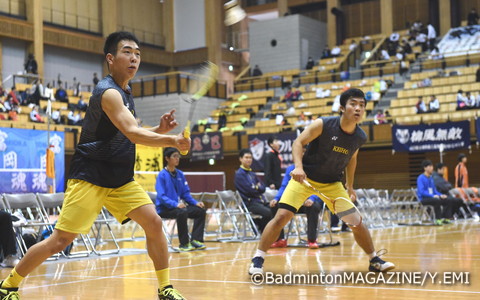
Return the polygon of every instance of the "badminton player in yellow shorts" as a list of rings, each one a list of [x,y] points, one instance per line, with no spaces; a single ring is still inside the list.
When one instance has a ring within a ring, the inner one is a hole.
[[[353,183],[357,160],[358,150],[367,138],[366,133],[356,124],[360,123],[365,112],[366,101],[363,91],[352,87],[340,96],[341,115],[333,117],[323,117],[316,120],[303,131],[293,144],[292,151],[295,167],[291,174],[292,178],[289,182],[279,202],[277,214],[266,226],[249,268],[249,274],[263,273],[263,266],[266,252],[279,234],[281,230],[291,219],[296,211],[303,205],[303,201],[313,193],[320,197],[332,212],[337,214],[352,229],[355,239],[359,245],[369,257],[369,271],[384,272],[395,268],[394,264],[381,259],[375,250],[368,228],[362,222],[362,217],[351,201],[356,199]],[[344,173],[346,178],[346,191],[342,183]],[[303,155],[303,146],[307,146],[306,151]]]
[[[98,82],[92,93],[82,127],[81,135],[72,160],[64,203],[60,217],[52,235],[47,239],[31,247],[23,258],[4,281],[0,282],[0,300],[19,300],[18,288],[21,281],[47,258],[63,250],[79,233],[87,233],[104,205],[116,219],[122,223],[131,218],[142,227],[146,234],[148,253],[153,262],[159,286],[158,295],[159,299],[172,300],[186,299],[170,284],[167,243],[162,228],[162,221],[145,191],[133,180],[135,159],[135,143],[156,147],[174,147],[182,151],[190,150],[190,139],[184,137],[183,133],[176,135],[164,135],[178,125],[173,115],[174,110],[162,116],[159,125],[149,129],[139,127],[135,118],[135,106],[128,82],[136,75],[140,62],[140,51],[138,39],[130,32],[114,32],[107,37],[104,47],[105,58],[110,74]]]

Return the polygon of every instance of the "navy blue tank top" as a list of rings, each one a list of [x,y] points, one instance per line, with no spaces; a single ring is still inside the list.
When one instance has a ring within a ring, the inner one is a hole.
[[[304,170],[308,178],[320,183],[329,183],[342,181],[344,175],[344,171],[354,153],[366,142],[367,137],[364,131],[357,125],[355,131],[351,134],[344,132],[340,126],[340,117],[322,117],[323,123],[323,129],[321,135],[311,141],[308,145],[302,161]]]
[[[132,95],[129,86],[126,91],[116,84],[110,75],[102,79],[97,85],[93,91],[83,123],[80,139],[72,159],[69,177],[71,179],[80,179],[102,187],[111,188],[119,187],[133,180],[135,157],[135,145],[116,128],[102,109],[101,104],[102,94],[109,89],[115,89],[121,94],[124,104],[131,112],[135,117],[135,109]]]

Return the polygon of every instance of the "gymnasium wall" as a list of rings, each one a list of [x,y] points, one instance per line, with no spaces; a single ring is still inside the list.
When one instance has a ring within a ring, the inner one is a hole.
[[[69,88],[73,81],[74,76],[77,80],[84,84],[92,84],[93,73],[96,72],[100,77],[102,73],[102,67],[103,59],[102,55],[96,55],[88,53],[45,45],[44,48],[44,72],[45,82],[48,82],[52,80],[56,80],[60,72],[62,81],[69,83]]]
[[[25,60],[26,56],[26,42],[20,40],[16,40],[8,38],[2,38],[1,42],[2,50],[2,77],[4,81],[9,75],[14,74],[23,73]],[[5,82],[6,88],[10,89],[12,82],[10,79],[9,81]]]
[[[174,0],[174,24],[175,50],[178,51],[206,47],[206,36],[205,29],[206,31],[205,18],[205,0],[197,0],[193,1],[187,0]]]
[[[302,69],[309,55],[318,56],[326,42],[326,24],[306,17],[301,15],[293,15],[271,20],[254,22],[250,23],[249,37],[250,53],[250,66],[258,65],[264,73],[282,70],[295,69]],[[308,50],[302,51],[302,44],[306,45],[302,40],[308,41]],[[276,46],[271,45],[274,40],[276,42]]]

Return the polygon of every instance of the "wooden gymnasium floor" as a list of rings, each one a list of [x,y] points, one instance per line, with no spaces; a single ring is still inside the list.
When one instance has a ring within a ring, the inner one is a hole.
[[[352,283],[336,282],[326,285],[308,285],[300,283],[292,285],[253,285],[246,271],[252,254],[256,247],[256,242],[234,243],[207,242],[208,250],[186,253],[172,253],[170,259],[172,284],[179,288],[187,299],[349,299],[353,300],[374,299],[480,299],[480,223],[467,220],[440,227],[401,227],[371,230],[377,248],[386,248],[389,252],[385,257],[397,264],[396,271],[406,274],[416,271],[422,277],[436,274],[435,284],[427,283],[422,286],[420,278],[410,284],[382,284],[376,285],[358,282]],[[43,299],[47,300],[74,299],[156,299],[156,280],[151,263],[144,249],[145,240],[123,242],[121,246],[125,249],[121,255],[90,256],[86,259],[65,259],[47,262],[41,266],[24,281],[20,294],[22,299]],[[358,246],[354,245],[351,233],[334,233],[334,239],[341,242],[341,246],[312,250],[301,248],[271,249],[266,261],[266,271],[285,274],[290,271],[298,273],[316,273],[323,271],[327,274],[343,271],[359,272],[367,270],[367,260]],[[440,284],[439,281],[452,281],[451,272],[470,272],[456,273],[458,284]],[[5,277],[11,269],[0,269],[0,277]],[[326,235],[320,235],[320,240],[326,241]],[[431,282],[430,276],[425,282]],[[464,284],[468,277],[469,284]]]

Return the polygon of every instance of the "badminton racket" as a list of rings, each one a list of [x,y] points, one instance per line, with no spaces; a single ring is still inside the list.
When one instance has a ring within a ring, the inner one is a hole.
[[[335,214],[339,214],[337,212],[336,206],[337,207],[345,206],[340,203],[346,204],[350,204],[356,211],[360,217],[360,219],[356,224],[352,224],[342,219],[345,222],[350,226],[355,227],[361,224],[362,222],[362,216],[360,212],[356,206],[348,199],[344,197],[338,197],[334,199],[332,199],[328,197],[323,193],[313,186],[305,179],[304,178],[303,183],[303,184],[320,195],[323,200],[327,200],[331,202],[333,206],[334,212]],[[349,213],[347,216],[350,215]]]
[[[215,82],[217,78],[219,71],[219,67],[212,62],[208,61],[201,65],[197,74],[196,78],[189,80],[187,86],[187,94],[192,95],[189,97],[180,97],[185,101],[190,104],[187,124],[184,130],[183,134],[185,138],[190,138],[191,132],[190,128],[193,115],[197,102],[208,92]],[[180,152],[183,156],[188,154],[188,150]]]

